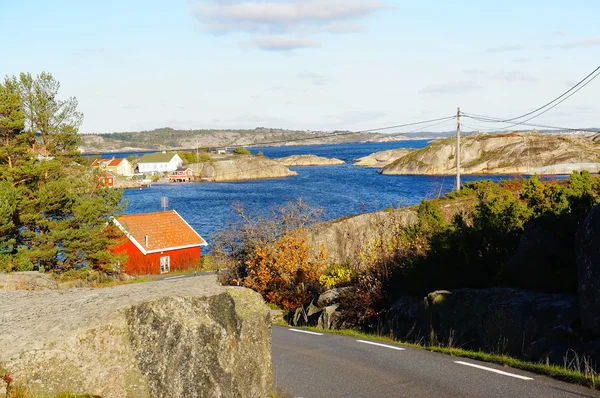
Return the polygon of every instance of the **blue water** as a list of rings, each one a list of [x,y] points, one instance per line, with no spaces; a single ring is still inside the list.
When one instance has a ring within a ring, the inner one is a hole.
[[[352,160],[382,150],[403,147],[419,148],[426,146],[427,140],[387,143],[375,143],[305,146],[250,148],[252,153],[263,152],[266,156],[274,158],[297,154],[311,154],[342,159],[348,163],[340,166],[291,167],[299,176],[277,179],[224,183],[194,183],[155,185],[147,189],[130,189],[125,191],[124,198],[129,201],[126,214],[160,211],[160,197],[169,197],[169,209],[175,209],[206,239],[210,240],[210,235],[223,227],[232,216],[232,204],[236,202],[243,204],[249,212],[263,212],[274,206],[281,205],[300,197],[311,205],[322,207],[326,213],[325,219],[329,219],[361,213],[363,209],[368,212],[393,207],[417,204],[422,199],[433,198],[451,191],[454,183],[454,177],[410,176],[387,176],[379,174],[377,170],[352,166]],[[483,178],[497,180],[508,177],[496,176],[492,177],[464,176],[463,181],[471,181]]]

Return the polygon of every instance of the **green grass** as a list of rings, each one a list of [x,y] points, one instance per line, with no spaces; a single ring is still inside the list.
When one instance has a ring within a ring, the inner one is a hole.
[[[400,342],[390,337],[360,332],[352,329],[331,330],[312,327],[295,327],[295,328],[358,338],[382,341],[390,344],[407,346],[457,357],[467,358],[500,365],[546,376],[562,381],[589,387],[593,389],[600,390],[600,376],[591,369],[583,371],[579,370],[551,364],[529,362],[505,355],[482,352],[483,351],[471,351],[459,348],[436,346],[426,346],[412,343]],[[290,327],[290,325],[284,324],[277,324],[277,326]],[[584,365],[586,360],[581,360]]]

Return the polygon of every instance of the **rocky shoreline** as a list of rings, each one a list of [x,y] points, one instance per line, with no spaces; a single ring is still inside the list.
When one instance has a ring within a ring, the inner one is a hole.
[[[478,175],[493,174],[532,174],[536,172],[540,174],[568,174],[574,170],[579,171],[600,163],[600,146],[588,138],[545,135],[534,132],[530,133],[488,134],[471,135],[463,138],[461,145],[461,173]],[[429,146],[409,153],[384,167],[380,173],[387,175],[451,175],[456,173],[456,138],[450,138],[432,142]]]

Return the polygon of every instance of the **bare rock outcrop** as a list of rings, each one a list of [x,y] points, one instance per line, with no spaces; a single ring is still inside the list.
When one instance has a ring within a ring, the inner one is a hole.
[[[304,155],[293,155],[282,158],[274,159],[276,161],[285,166],[321,166],[338,165],[345,164],[345,162],[339,159],[335,158],[330,158],[309,154]]]
[[[600,163],[600,146],[586,138],[574,136],[557,136],[535,133],[511,133],[509,134],[479,134],[463,137],[461,145],[461,162],[463,174],[530,174],[536,171],[545,174],[561,173],[574,170],[583,170],[590,167],[589,163]],[[382,174],[399,175],[450,175],[456,173],[456,137],[432,142],[429,146],[403,156],[382,169]],[[564,166],[570,164],[579,164],[576,166]],[[561,167],[548,167],[554,165],[561,165]]]
[[[35,271],[0,273],[0,288],[7,290],[51,290],[59,288],[58,284],[54,278],[51,275],[42,273]]]
[[[272,383],[271,346],[269,312],[259,294],[243,288],[225,288],[217,284],[214,276],[135,284],[102,289],[78,289],[47,291],[0,291],[0,366],[10,373],[16,384],[21,384],[33,394],[55,394],[61,392],[76,394],[93,394],[105,397],[264,397],[270,395]]]
[[[589,213],[579,228],[576,238],[576,251],[578,274],[578,284],[582,327],[587,331],[596,335],[600,335],[600,223],[600,206],[596,206]]]
[[[375,237],[385,237],[392,233],[392,225],[413,225],[417,220],[415,208],[400,208],[388,212],[384,211],[372,213],[366,213],[332,220],[312,225],[307,228],[308,240],[313,254],[317,254],[323,245],[331,261],[343,264],[354,262],[360,250]]]
[[[221,181],[237,181],[287,177],[290,176],[296,176],[297,174],[278,162],[264,156],[236,155],[223,158],[219,158],[206,162],[190,164],[189,167],[193,169],[195,178],[199,180],[220,182]]]
[[[357,166],[372,168],[382,168],[392,163],[398,159],[416,150],[411,148],[397,148],[399,149],[386,150],[373,153],[367,156],[356,159],[354,165]]]

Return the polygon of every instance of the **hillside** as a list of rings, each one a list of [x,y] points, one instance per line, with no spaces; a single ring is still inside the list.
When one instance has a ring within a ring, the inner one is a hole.
[[[80,149],[86,152],[165,150],[196,148],[196,145],[203,147],[231,147],[235,146],[302,145],[333,144],[356,142],[386,142],[407,139],[403,136],[373,133],[361,133],[351,134],[347,131],[333,132],[322,132],[261,128],[242,130],[176,130],[169,128],[161,128],[149,131],[112,133],[110,134],[82,135],[82,143]]]
[[[589,139],[577,136],[562,136],[544,135],[537,133],[511,133],[509,134],[480,134],[464,137],[461,144],[462,166],[461,173],[466,174],[568,174],[574,169],[586,169],[595,173],[600,165],[600,146]],[[456,173],[456,138],[450,138],[443,140],[435,141],[425,148],[409,153],[383,168],[381,173],[391,175],[448,175]]]

